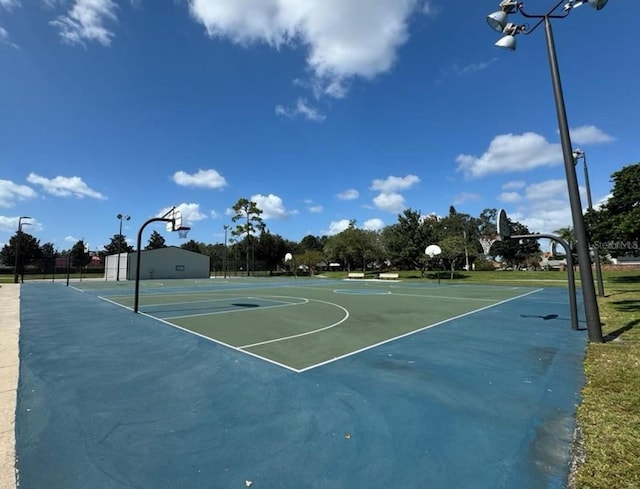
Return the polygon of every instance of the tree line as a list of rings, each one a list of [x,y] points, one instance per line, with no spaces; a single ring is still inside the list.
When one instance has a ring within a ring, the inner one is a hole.
[[[496,241],[488,246],[497,233],[496,222],[497,209],[484,209],[478,217],[458,212],[452,205],[446,216],[423,215],[420,211],[409,208],[397,216],[397,221],[379,231],[360,229],[354,219],[341,233],[330,236],[307,235],[298,243],[269,232],[261,216],[262,212],[254,202],[242,197],[233,207],[234,214],[225,229],[230,231],[228,242],[212,244],[190,240],[182,244],[181,248],[210,256],[211,270],[241,270],[247,273],[253,271],[304,270],[315,274],[319,268],[329,268],[336,263],[339,269],[349,271],[416,270],[423,276],[427,270],[446,269],[452,273],[459,269],[494,269],[494,259],[499,257],[502,266],[517,268],[539,268],[542,254],[537,239]],[[597,209],[589,210],[585,216],[590,242],[602,256],[640,255],[640,162],[612,174],[613,189],[610,199]],[[22,232],[20,238],[20,268],[29,267],[44,268],[44,263],[54,263],[57,257],[67,257],[70,267],[83,268],[93,259],[83,240],[78,240],[70,250],[57,251],[52,243],[41,244],[33,235]],[[102,258],[109,254],[135,251],[122,234],[115,234],[98,254]],[[0,251],[0,262],[7,266],[14,266],[17,232]],[[153,230],[145,250],[166,247],[164,236]],[[531,234],[528,228],[520,222],[508,220],[513,235]],[[442,252],[432,258],[425,253],[426,246],[437,244]],[[556,230],[566,241],[574,242],[571,228]],[[288,263],[283,259],[290,252],[294,258]]]

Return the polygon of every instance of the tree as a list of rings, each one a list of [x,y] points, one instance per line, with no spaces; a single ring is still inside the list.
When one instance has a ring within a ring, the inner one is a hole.
[[[441,255],[438,256],[446,264],[448,264],[450,271],[450,279],[453,280],[456,268],[460,268],[460,266],[465,260],[465,256],[466,242],[464,238],[461,234],[449,234],[441,239],[439,245],[442,251]]]
[[[103,255],[108,255],[120,253],[130,253],[134,251],[134,248],[126,242],[125,236],[120,234],[114,234],[109,244],[108,244],[103,247],[104,249]]]
[[[640,162],[635,164],[627,166],[612,174],[612,181],[614,185],[609,200],[598,210],[589,211],[586,219],[591,236],[591,240],[598,248],[605,249],[613,256],[623,256],[628,254],[639,255],[640,251]]]
[[[525,267],[530,268],[535,268],[539,267],[541,256],[540,244],[538,239],[527,239],[523,240],[513,239],[508,239],[494,243],[495,253],[503,258],[503,263],[508,266],[518,269]],[[532,234],[526,226],[516,221],[508,219],[510,231],[512,235],[528,235]]]
[[[235,213],[231,220],[235,223],[243,219],[244,224],[237,224],[235,228],[231,231],[232,236],[245,236],[246,258],[247,274],[249,274],[249,253],[250,243],[253,236],[257,231],[261,232],[265,230],[265,224],[260,216],[263,212],[256,203],[245,198],[240,198],[232,208]]]
[[[309,272],[312,277],[316,272],[318,264],[322,261],[323,255],[321,251],[315,250],[306,250],[301,253],[295,255],[293,261],[295,265],[301,265],[306,266]]]
[[[51,243],[46,243],[41,246],[41,269],[44,273],[47,269],[54,271],[55,267],[55,262],[57,255],[54,245]]]
[[[143,249],[150,250],[157,249],[166,247],[165,238],[161,234],[156,231],[153,231],[148,241],[147,246]]]
[[[192,239],[180,245],[180,248],[186,250],[202,254],[206,254],[202,252],[202,246],[204,246],[204,243],[199,243]]]
[[[81,269],[87,266],[91,261],[91,256],[87,246],[83,240],[79,240],[71,249],[70,253],[71,255],[71,265],[75,267],[76,269],[80,268]]]
[[[386,251],[388,259],[399,268],[420,270],[423,274],[427,263],[424,252],[427,246],[435,243],[435,226],[437,219],[422,216],[421,212],[410,209],[405,209],[402,214],[398,215],[398,222],[383,229],[381,233],[383,247]]]
[[[20,249],[19,254],[20,258],[17,273],[23,273],[24,267],[38,261],[42,257],[42,252],[38,240],[31,235],[22,231],[20,234]],[[16,252],[16,248],[18,237],[18,231],[10,238],[9,243],[5,244],[0,252],[0,262],[8,266],[15,266]]]
[[[300,243],[300,247],[302,251],[322,251],[324,247],[324,242],[326,242],[326,236],[324,239],[311,235],[307,235],[302,239]]]
[[[293,243],[289,242],[278,235],[265,230],[255,242],[255,253],[256,259],[264,263],[265,267],[269,272],[273,272],[283,260],[286,253],[289,252],[296,253],[292,246],[297,246]]]

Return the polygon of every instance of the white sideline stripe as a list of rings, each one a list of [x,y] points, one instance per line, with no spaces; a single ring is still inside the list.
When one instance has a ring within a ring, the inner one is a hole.
[[[496,299],[475,298],[461,297],[443,296],[431,295],[411,294],[395,293],[394,291],[393,295],[395,296],[412,297],[427,298],[442,299],[455,300],[472,301],[491,302]]]
[[[237,352],[251,356],[293,372],[299,372],[299,370],[271,359],[256,354],[249,351],[242,350],[239,348],[188,329],[182,327],[167,321],[139,311],[139,314],[182,331],[199,337],[203,339],[233,350]],[[129,307],[99,296],[99,298],[123,308],[133,311],[133,308]]]
[[[286,365],[268,358],[241,349],[223,342],[193,331],[172,323],[160,318],[155,317],[145,313],[140,312],[140,314],[175,328],[215,343],[241,353],[247,354],[259,359],[284,368],[291,371],[298,372],[298,370]]]
[[[296,370],[298,374],[315,368],[329,364],[334,362],[357,354],[377,347],[396,340],[413,335],[426,330],[449,322],[458,319],[474,314],[511,301],[516,300],[541,291],[545,289],[540,288],[496,303],[453,317],[395,337],[379,342],[341,356],[330,359],[315,365],[311,365],[302,369]]]
[[[328,326],[307,332],[274,339],[251,344],[240,346],[239,348],[243,349],[273,343],[306,336],[309,335],[318,333],[335,327],[347,320],[349,316],[349,311],[345,308],[337,304],[325,301],[311,299],[307,301],[319,302],[333,306],[341,309],[345,312],[345,316],[341,320],[334,323]]]

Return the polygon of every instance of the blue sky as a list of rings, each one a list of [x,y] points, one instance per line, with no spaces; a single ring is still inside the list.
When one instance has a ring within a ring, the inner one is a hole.
[[[0,245],[16,232],[19,215],[32,217],[25,231],[64,250],[81,238],[97,251],[118,231],[117,213],[131,215],[122,230],[132,244],[143,221],[178,205],[194,240],[212,243],[224,241],[223,225],[231,223],[229,210],[241,197],[256,201],[270,231],[297,242],[307,235],[333,235],[355,218],[358,228],[375,229],[394,223],[404,208],[443,215],[453,206],[476,217],[485,208],[502,208],[533,231],[549,232],[571,223],[543,29],[517,37],[517,52],[504,51],[493,46],[500,36],[489,28],[484,18],[499,5],[496,0],[325,0],[318,2],[295,0],[0,0]],[[612,0],[599,12],[584,4],[553,24],[573,146],[585,150],[594,202],[603,201],[611,190],[610,173],[638,161],[640,59],[636,52],[640,1]],[[526,12],[543,14],[554,2],[525,2]],[[181,242],[155,223],[145,231],[144,244],[153,229],[163,233],[169,245]],[[522,25],[527,19],[514,14],[512,21]],[[584,183],[579,162],[578,181]]]

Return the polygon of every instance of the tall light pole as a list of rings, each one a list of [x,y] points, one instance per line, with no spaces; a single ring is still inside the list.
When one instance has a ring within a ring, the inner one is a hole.
[[[590,255],[576,174],[571,142],[558,66],[555,45],[551,25],[551,18],[564,18],[576,7],[586,3],[598,10],[603,8],[609,0],[568,1],[562,0],[545,14],[536,15],[525,12],[523,3],[509,0],[504,0],[499,4],[500,10],[487,16],[487,23],[495,30],[505,34],[495,45],[510,50],[515,50],[516,45],[515,34],[531,34],[541,23],[545,24],[546,41],[559,129],[573,225],[576,238],[576,245],[588,333],[591,342],[603,342],[602,331],[591,266]],[[508,15],[517,12],[527,18],[539,19],[533,28],[508,22]],[[553,14],[563,4],[563,14]]]
[[[586,155],[580,148],[573,151],[574,163],[577,164],[579,158],[583,160],[583,168],[585,184],[587,196],[587,208],[589,212],[593,209],[592,198],[589,179]],[[596,282],[598,290],[598,294],[601,298],[605,296],[601,266],[598,250],[594,246],[593,250],[595,270],[596,272]]]
[[[128,215],[117,214],[117,218],[119,221],[119,231],[117,245],[117,265],[116,280],[119,281],[120,279],[120,269],[121,247],[121,243],[123,238],[122,233],[122,228],[123,220],[129,221],[132,218]]]
[[[227,246],[227,232],[229,228],[229,225],[224,225],[224,252],[223,257],[224,279],[228,278],[227,277],[227,256],[228,251]]]
[[[20,216],[18,222],[18,230],[16,238],[15,262],[14,273],[14,283],[18,283],[20,274],[19,270],[20,266],[20,251],[22,228],[23,225],[22,220],[25,219],[32,219],[28,216]],[[24,222],[24,225],[30,225],[31,223]]]

